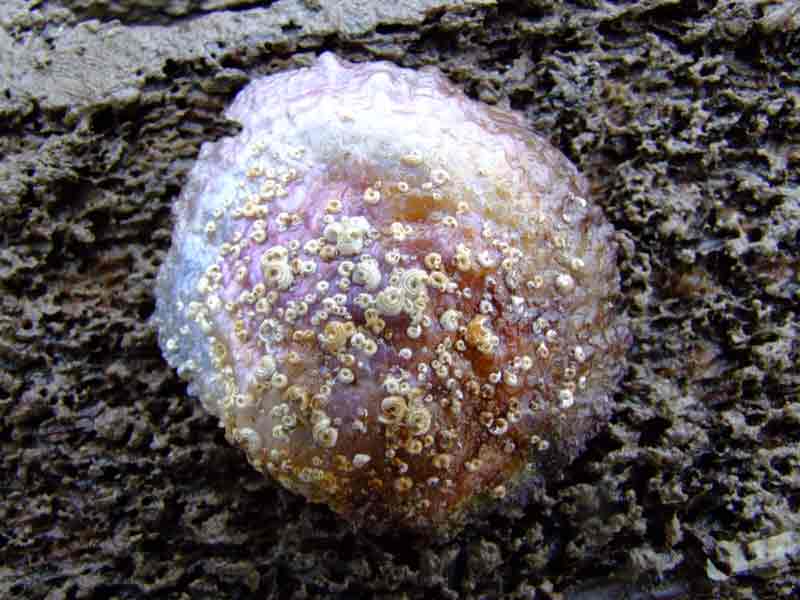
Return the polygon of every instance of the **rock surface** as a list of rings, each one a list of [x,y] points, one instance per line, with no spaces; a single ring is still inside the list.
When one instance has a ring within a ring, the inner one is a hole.
[[[798,583],[798,446],[800,435],[797,314],[800,207],[800,17],[796,2],[744,1],[676,5],[672,0],[613,3],[281,0],[259,8],[250,2],[10,1],[0,7],[0,155],[0,438],[3,444],[0,549],[0,594],[7,598],[144,597],[367,597],[582,598],[785,597]],[[634,346],[611,424],[557,482],[534,493],[528,509],[491,517],[443,545],[410,544],[401,537],[359,534],[329,512],[269,484],[245,464],[162,359],[150,324],[156,272],[169,246],[172,206],[202,143],[237,132],[222,113],[238,90],[256,76],[305,65],[325,49],[352,60],[388,59],[414,69],[433,63],[470,96],[517,109],[588,176],[610,222],[624,233],[620,263],[625,301],[633,322]]]

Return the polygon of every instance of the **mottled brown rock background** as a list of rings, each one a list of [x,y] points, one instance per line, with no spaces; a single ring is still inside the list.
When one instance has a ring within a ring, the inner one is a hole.
[[[0,595],[10,599],[163,598],[562,598],[569,599],[786,598],[800,582],[800,279],[800,5],[797,1],[555,0],[279,0],[5,0],[0,8]],[[386,59],[411,67],[435,64],[472,96],[525,111],[532,125],[572,158],[595,182],[597,198],[622,234],[624,293],[636,340],[612,424],[566,472],[522,510],[495,516],[445,543],[431,544],[354,532],[323,508],[312,506],[260,478],[194,403],[161,357],[148,319],[153,309],[152,283],[171,236],[170,207],[201,144],[235,130],[220,112],[252,77],[306,64],[323,49],[353,60]]]

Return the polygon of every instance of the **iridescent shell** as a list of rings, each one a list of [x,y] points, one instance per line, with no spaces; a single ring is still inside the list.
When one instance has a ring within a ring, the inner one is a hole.
[[[204,146],[176,205],[173,241],[158,278],[156,320],[165,357],[190,383],[188,391],[224,424],[229,440],[243,447],[251,464],[292,490],[357,522],[429,532],[457,530],[476,509],[519,494],[567,464],[610,415],[611,397],[621,376],[630,335],[614,303],[619,290],[614,233],[599,209],[587,199],[587,183],[560,152],[529,130],[522,115],[470,100],[435,70],[412,71],[386,63],[351,64],[324,53],[312,67],[256,79],[239,94],[226,114],[244,127],[237,136]]]

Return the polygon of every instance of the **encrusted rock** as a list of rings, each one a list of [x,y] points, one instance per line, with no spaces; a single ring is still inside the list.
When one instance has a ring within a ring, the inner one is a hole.
[[[571,460],[608,417],[630,336],[614,304],[619,285],[613,229],[587,197],[587,183],[561,153],[528,130],[521,115],[470,100],[435,70],[416,72],[385,63],[350,64],[324,53],[313,67],[257,79],[239,94],[227,114],[244,125],[240,135],[204,146],[176,207],[173,244],[158,277],[156,320],[165,357],[190,382],[189,391],[224,424],[229,439],[243,448],[252,464],[289,488],[356,521],[428,532],[456,530],[474,510],[519,497]]]

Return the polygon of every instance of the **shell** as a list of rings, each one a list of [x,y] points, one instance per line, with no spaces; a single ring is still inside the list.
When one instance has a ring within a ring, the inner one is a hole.
[[[561,153],[527,129],[522,115],[471,101],[435,70],[411,71],[386,63],[351,64],[324,53],[312,67],[256,79],[238,95],[226,115],[244,126],[238,136],[204,145],[175,208],[173,243],[157,279],[155,320],[166,359],[190,382],[189,391],[224,425],[229,440],[243,449],[252,465],[313,502],[322,502],[357,523],[427,532],[456,531],[478,510],[521,495],[559,472],[608,418],[630,338],[624,319],[613,305],[620,289],[613,229],[587,198],[587,183]]]

